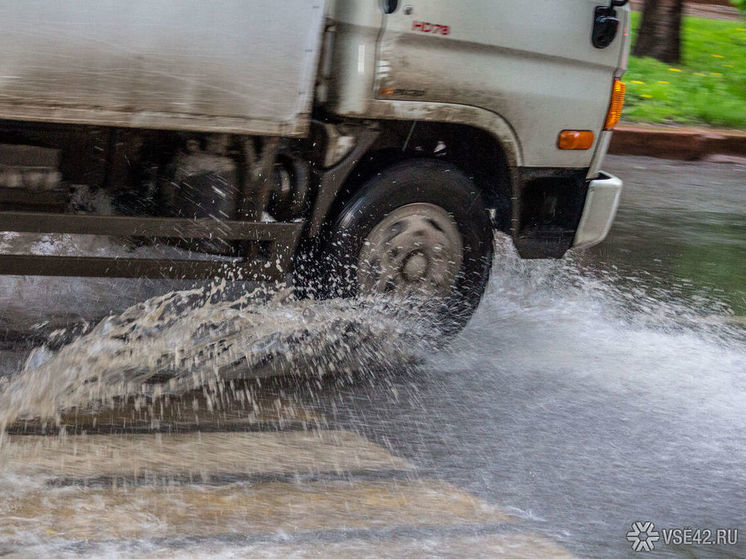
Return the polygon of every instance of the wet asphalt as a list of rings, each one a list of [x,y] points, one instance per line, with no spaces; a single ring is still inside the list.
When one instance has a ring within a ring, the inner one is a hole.
[[[561,261],[520,261],[507,246],[500,246],[488,290],[476,316],[462,334],[444,350],[423,356],[419,365],[317,380],[279,379],[263,383],[261,395],[322,419],[313,425],[356,436],[408,465],[402,469],[432,483],[445,483],[485,506],[515,518],[511,523],[447,521],[453,504],[442,507],[445,541],[431,544],[441,530],[410,531],[366,533],[366,551],[375,555],[398,555],[386,542],[427,540],[432,555],[453,555],[494,556],[505,546],[488,538],[533,533],[579,557],[635,557],[626,536],[635,521],[653,521],[657,529],[740,530],[738,545],[677,545],[657,540],[654,557],[746,557],[746,229],[746,165],[674,162],[648,158],[609,156],[604,169],[625,179],[625,188],[616,224],[606,242],[584,254],[571,254]],[[0,369],[5,376],[15,373],[36,339],[12,322],[6,321],[7,336],[0,352]],[[298,538],[297,544],[318,554],[330,540],[328,525]],[[79,315],[92,297],[92,308],[104,308],[108,301],[94,289],[73,297],[71,312]],[[43,303],[15,316],[19,324],[44,323]],[[253,550],[254,543],[222,538],[227,555]],[[209,539],[194,543],[194,550],[211,549]],[[529,556],[547,556],[539,545]],[[302,494],[295,501],[304,507]]]

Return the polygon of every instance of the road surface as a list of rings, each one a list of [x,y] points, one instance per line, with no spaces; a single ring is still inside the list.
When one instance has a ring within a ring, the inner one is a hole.
[[[641,158],[609,157],[605,169],[624,178],[626,186],[618,219],[609,239],[597,249],[556,262],[521,262],[502,242],[486,298],[467,330],[447,349],[426,346],[414,364],[317,377],[325,362],[311,360],[312,374],[303,378],[263,380],[123,403],[97,414],[66,413],[59,420],[66,427],[60,438],[55,422],[16,421],[0,454],[0,552],[20,557],[42,555],[181,556],[637,557],[627,536],[635,522],[653,522],[656,529],[740,530],[738,545],[675,545],[660,539],[652,542],[659,557],[744,557],[746,533],[746,321],[746,167],[732,164],[686,163]],[[17,280],[0,293],[7,309],[0,373],[14,379],[31,346],[39,342],[27,325],[61,319],[66,308],[75,316],[136,301],[145,291],[108,293],[99,283],[50,285],[34,294],[35,280]],[[407,331],[390,329],[378,352],[395,351]]]

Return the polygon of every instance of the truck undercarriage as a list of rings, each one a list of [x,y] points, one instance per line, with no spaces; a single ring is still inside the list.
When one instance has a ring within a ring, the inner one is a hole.
[[[299,250],[310,249],[324,231],[325,223],[366,180],[395,163],[420,157],[453,162],[475,182],[491,210],[494,228],[512,236],[519,250],[529,257],[559,256],[571,246],[585,197],[584,170],[510,169],[496,142],[485,133],[459,125],[391,121],[387,123],[348,122],[337,124],[314,121],[309,139],[204,134],[5,122],[0,128],[0,231],[41,234],[100,235],[124,237],[129,243],[178,245],[197,258],[162,259],[0,254],[0,274],[120,277],[206,278],[219,276],[265,281],[282,280],[290,273]]]

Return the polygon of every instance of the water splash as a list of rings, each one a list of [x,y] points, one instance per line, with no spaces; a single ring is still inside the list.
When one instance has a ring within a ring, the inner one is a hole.
[[[604,267],[585,254],[571,254],[558,261],[521,261],[510,247],[503,246],[482,305],[470,327],[471,336],[459,340],[448,355],[435,356],[428,364],[448,370],[468,368],[493,370],[498,365],[499,382],[510,382],[513,376],[535,374],[548,381],[574,386],[578,396],[590,389],[591,393],[624,395],[672,412],[693,409],[727,418],[745,413],[746,386],[742,373],[746,368],[746,328],[730,307],[717,298],[717,294],[700,287],[693,296],[691,286],[664,284],[650,274],[621,276],[613,267]]]
[[[318,301],[296,299],[290,290],[270,291],[261,288],[233,299],[222,281],[208,288],[172,292],[146,301],[105,319],[58,349],[59,341],[69,338],[68,332],[58,331],[52,335],[48,344],[31,352],[22,372],[0,389],[0,432],[18,418],[37,417],[59,420],[60,411],[80,407],[112,406],[117,399],[129,397],[157,397],[166,394],[181,394],[204,386],[219,392],[227,380],[244,376],[255,378],[280,374],[324,375],[347,371],[380,369],[417,361],[432,338],[433,328],[414,301],[397,301],[375,297]]]
[[[367,382],[344,388],[316,394],[308,408],[350,416],[349,423],[404,445],[427,444],[416,464],[480,488],[482,483],[513,515],[570,544],[580,536],[604,551],[645,502],[646,511],[673,499],[681,510],[703,510],[723,523],[741,515],[740,501],[726,499],[742,485],[744,399],[746,359],[745,329],[732,321],[733,311],[701,291],[696,302],[649,277],[627,276],[572,255],[559,262],[521,261],[506,243],[499,245],[488,292],[473,322],[446,352],[426,340],[431,333],[416,308],[373,299],[301,301],[286,293],[257,292],[232,299],[220,284],[208,290],[179,291],[147,301],[73,336],[59,334],[29,359],[26,369],[0,397],[3,418],[56,414],[66,406],[104,402],[118,394],[154,395],[187,390],[201,384],[220,386],[220,376],[262,371],[317,375],[364,366],[396,370],[403,361],[425,359],[417,379],[391,375],[383,382]],[[11,495],[33,490],[64,499],[70,491],[87,492],[87,487],[51,488],[32,477],[0,480],[0,491]],[[587,526],[609,515],[609,501],[618,509],[607,530],[587,537]],[[663,464],[685,487],[651,476]],[[43,535],[38,541],[40,553],[58,552],[59,546]],[[147,518],[129,518],[145,539],[151,534]],[[710,501],[691,491],[691,486],[714,488]],[[173,553],[166,543],[145,541],[161,554]],[[579,504],[568,519],[566,491]],[[189,550],[199,557],[216,550],[202,550],[190,539]],[[711,479],[713,467],[719,467],[724,481]],[[297,401],[300,407],[312,399],[302,394]],[[727,504],[712,504],[716,497]]]

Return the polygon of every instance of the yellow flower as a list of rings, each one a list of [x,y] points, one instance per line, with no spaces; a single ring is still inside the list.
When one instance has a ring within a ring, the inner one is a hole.
[[[734,66],[730,64],[722,64],[722,67],[729,68],[733,68]]]
[[[630,83],[644,85],[645,83],[645,82],[637,80],[631,80]]]
[[[721,59],[724,58],[723,55],[716,54],[712,54],[712,57],[719,58]]]
[[[666,84],[666,85],[670,84],[670,82],[661,80],[660,80],[658,81],[657,82],[657,83],[662,84]]]
[[[707,75],[707,74],[699,72],[695,72],[694,75],[697,76],[703,77]]]
[[[712,72],[711,75],[716,77],[720,77],[724,74],[716,72]]]
[[[649,94],[642,94],[639,96],[648,99],[654,98],[653,97],[653,96]]]
[[[670,68],[667,70],[674,72],[682,72],[682,70],[677,68]]]

